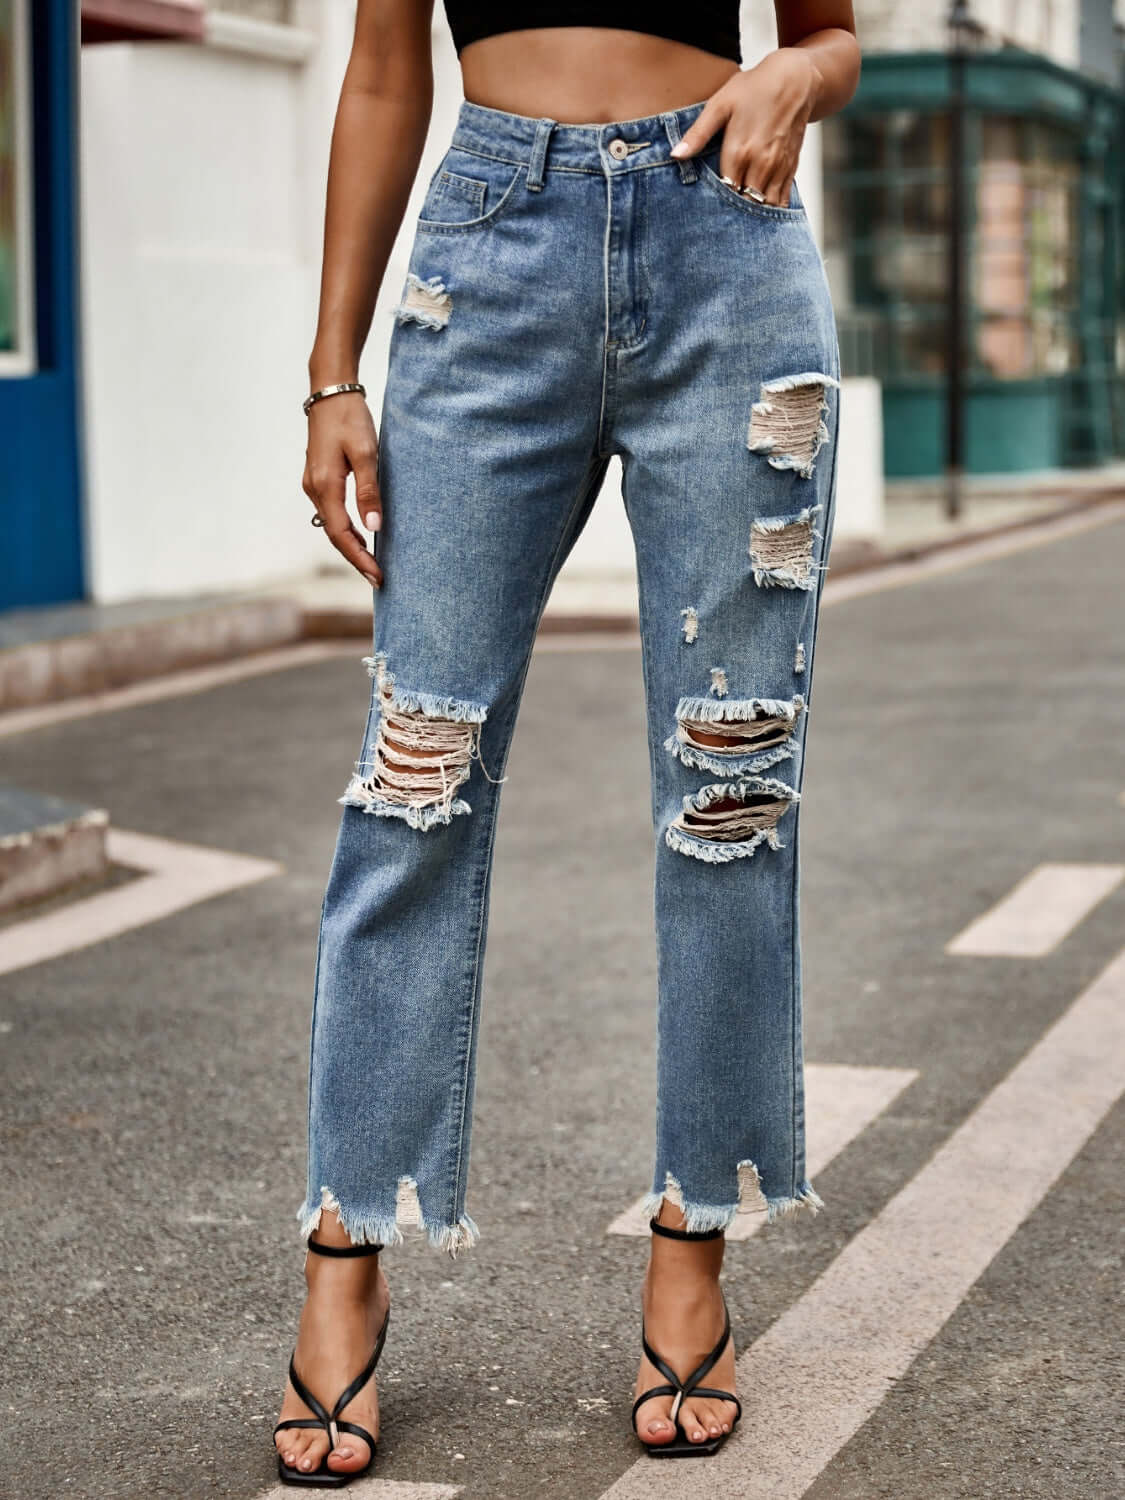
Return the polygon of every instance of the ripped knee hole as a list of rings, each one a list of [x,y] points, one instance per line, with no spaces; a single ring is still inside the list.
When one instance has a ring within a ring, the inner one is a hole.
[[[796,790],[782,782],[763,777],[750,777],[734,782],[708,786],[684,798],[681,811],[668,827],[666,839],[672,847],[706,861],[716,862],[751,854],[764,841],[775,850],[782,847],[777,830],[781,818],[800,797]]]
[[[469,777],[473,759],[480,760],[480,738],[486,714],[484,706],[423,693],[404,692],[396,688],[393,674],[387,670],[384,653],[364,660],[377,683],[378,725],[369,760],[357,765],[342,802],[384,815],[402,816],[416,827],[427,828],[438,822],[449,822],[454,814],[471,811],[468,804],[456,797],[459,789]]]

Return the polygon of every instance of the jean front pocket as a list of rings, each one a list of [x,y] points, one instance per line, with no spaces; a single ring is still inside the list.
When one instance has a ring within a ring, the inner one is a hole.
[[[460,233],[483,227],[492,221],[512,200],[526,169],[525,164],[472,152],[452,145],[446,152],[428,185],[418,221],[419,230],[440,233]]]
[[[694,159],[703,181],[722,198],[733,206],[758,216],[786,220],[802,220],[806,218],[806,212],[795,182],[791,186],[789,206],[780,206],[759,202],[724,182],[720,170],[720,147],[716,145],[709,148]]]
[[[444,168],[439,173],[427,200],[426,217],[434,220],[453,222],[479,217],[484,213],[488,185],[487,180],[465,176]]]

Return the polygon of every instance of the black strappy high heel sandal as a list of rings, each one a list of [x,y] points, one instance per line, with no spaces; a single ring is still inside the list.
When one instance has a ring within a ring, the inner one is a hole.
[[[298,1397],[316,1414],[315,1418],[283,1420],[274,1429],[274,1436],[281,1429],[323,1427],[328,1432],[333,1448],[337,1445],[339,1431],[347,1431],[361,1438],[370,1446],[369,1461],[360,1469],[342,1472],[327,1468],[327,1453],[316,1470],[305,1471],[288,1465],[278,1452],[278,1470],[282,1483],[330,1487],[341,1487],[368,1473],[375,1458],[376,1439],[360,1425],[338,1419],[338,1414],[359,1392],[374,1373],[385,1341],[389,1319],[389,1306],[373,1351],[364,1370],[343,1390],[330,1413],[311,1393],[297,1374],[292,1355],[289,1364],[289,1378]],[[307,1248],[315,1253],[331,1256],[352,1256],[376,1253],[384,1248],[381,1244],[368,1244],[339,1247],[320,1244],[308,1239]]]
[[[724,1296],[724,1331],[709,1356],[682,1382],[667,1362],[653,1350],[647,1340],[642,1318],[642,1345],[645,1356],[669,1383],[650,1388],[637,1397],[632,1409],[631,1419],[634,1432],[651,1458],[682,1458],[713,1455],[733,1432],[742,1414],[742,1405],[737,1396],[728,1391],[705,1387],[699,1384],[720,1358],[731,1336],[731,1323]],[[690,1441],[679,1419],[679,1410],[687,1396],[706,1396],[734,1402],[736,1413],[729,1432],[697,1442]],[[667,1443],[649,1443],[640,1438],[636,1418],[639,1408],[650,1399],[666,1395],[676,1397],[669,1415],[676,1428],[677,1438]],[[699,1241],[717,1238],[725,1232],[721,1229],[694,1232],[666,1227],[653,1218],[649,1226],[654,1233],[677,1239]]]

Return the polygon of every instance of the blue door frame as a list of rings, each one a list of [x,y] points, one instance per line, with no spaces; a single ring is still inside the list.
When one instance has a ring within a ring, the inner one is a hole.
[[[79,226],[77,202],[78,138],[78,6],[71,0],[33,0],[30,11],[33,213],[37,369],[29,375],[0,377],[0,526],[4,540],[0,555],[0,608],[68,601],[85,598],[80,406],[79,402],[78,269]]]

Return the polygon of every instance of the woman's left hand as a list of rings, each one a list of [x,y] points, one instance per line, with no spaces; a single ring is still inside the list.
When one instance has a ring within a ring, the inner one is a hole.
[[[679,159],[697,154],[719,130],[723,130],[719,172],[738,188],[759,190],[768,204],[787,208],[805,129],[816,102],[822,80],[808,49],[784,46],[772,52],[752,69],[739,70],[708,99],[703,109],[671,154]]]

